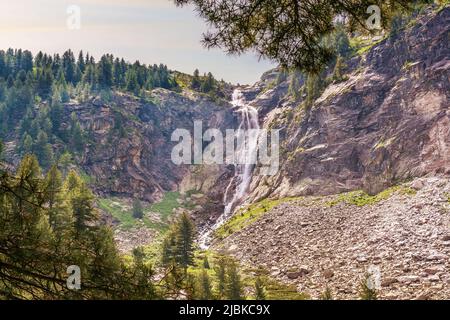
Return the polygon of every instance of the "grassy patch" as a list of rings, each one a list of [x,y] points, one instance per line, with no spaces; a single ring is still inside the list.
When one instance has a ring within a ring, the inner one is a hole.
[[[107,212],[120,222],[120,228],[128,229],[136,225],[137,221],[132,215],[131,210],[124,205],[119,199],[115,198],[102,198],[98,200],[98,204],[101,209]]]
[[[350,39],[350,44],[353,49],[355,53],[355,55],[357,55],[361,56],[365,54],[372,48],[379,43],[385,39],[381,39],[377,41],[373,41],[372,39],[368,39],[361,37],[355,37]]]
[[[408,187],[400,186],[394,186],[383,191],[375,195],[369,195],[363,191],[355,191],[338,195],[336,198],[326,203],[327,206],[331,207],[343,202],[349,204],[360,206],[372,205],[389,198],[395,193],[399,193],[408,195],[412,195],[416,194],[416,191]]]
[[[267,300],[302,300],[309,299],[308,295],[298,292],[295,286],[282,283],[272,278],[267,270],[261,267],[254,267],[250,268],[238,263],[242,284],[246,293],[246,300],[254,300],[254,286],[257,278],[260,278],[263,284],[265,291]],[[193,275],[198,276],[204,269],[204,257],[207,257],[210,267],[209,269],[205,269],[210,277],[213,293],[216,297],[218,296],[217,287],[218,281],[216,271],[215,271],[219,264],[225,261],[233,261],[234,258],[211,251],[196,251],[194,259],[194,266],[189,267],[188,272]]]
[[[127,205],[122,199],[116,198],[102,198],[98,200],[99,207],[110,214],[119,221],[120,225],[119,227],[127,230],[137,226],[142,225],[162,233],[168,229],[170,222],[170,217],[174,209],[182,206],[177,201],[180,195],[178,192],[167,192],[161,201],[153,204],[144,209],[144,217],[141,219],[137,219],[133,217],[132,212],[131,205]],[[159,215],[155,219],[150,219],[148,215],[150,213],[155,213]]]
[[[375,145],[374,149],[376,150],[381,148],[385,148],[390,145],[392,144],[392,142],[397,138],[393,137],[391,138],[390,138],[386,140],[381,140]]]
[[[82,180],[88,185],[90,185],[95,184],[96,180],[96,178],[88,174],[83,170],[79,169],[79,175]]]
[[[300,199],[299,197],[290,197],[292,198],[274,199],[265,199],[257,203],[249,205],[248,207],[240,210],[228,221],[215,231],[214,236],[220,239],[223,239],[253,223],[259,219],[262,215],[276,206],[283,203]]]
[[[146,211],[149,211],[159,213],[159,214],[161,218],[162,222],[167,223],[169,222],[169,218],[173,211],[173,209],[177,208],[182,207],[177,201],[177,199],[181,197],[179,192],[168,192],[166,193],[165,193],[163,198],[160,202],[150,205]]]

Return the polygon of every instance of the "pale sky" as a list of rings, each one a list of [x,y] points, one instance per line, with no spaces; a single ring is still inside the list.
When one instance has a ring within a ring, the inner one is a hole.
[[[271,62],[258,59],[256,55],[249,54],[238,57],[228,56],[219,49],[209,50],[203,48],[200,42],[202,32],[207,31],[207,26],[190,7],[182,8],[176,7],[171,0],[0,0],[0,48],[5,50],[9,47],[27,49],[35,54],[40,50],[49,53],[61,53],[70,48],[77,54],[80,49],[93,55],[98,59],[102,53],[111,53],[130,61],[139,60],[145,64],[166,63],[170,69],[191,73],[197,68],[202,72],[212,72],[216,78],[235,83],[248,84],[256,82],[262,73],[275,66]],[[67,7],[75,5],[81,9],[80,30],[70,30],[67,25],[70,14],[67,13]]]

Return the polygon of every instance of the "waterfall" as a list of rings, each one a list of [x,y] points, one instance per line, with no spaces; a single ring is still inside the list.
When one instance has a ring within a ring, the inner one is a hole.
[[[247,147],[239,148],[235,154],[235,175],[230,181],[225,191],[223,201],[224,207],[224,211],[212,226],[207,228],[200,236],[199,240],[199,244],[202,249],[206,249],[211,239],[211,234],[229,219],[235,208],[247,193],[252,179],[255,161],[250,161],[252,157],[256,157],[258,142],[258,138],[257,131],[248,131],[254,129],[260,129],[258,115],[258,111],[253,107],[247,104],[241,91],[237,88],[233,93],[231,102],[233,106],[239,114],[240,122],[235,135],[236,140],[245,141]],[[230,195],[235,184],[236,186],[234,193]]]

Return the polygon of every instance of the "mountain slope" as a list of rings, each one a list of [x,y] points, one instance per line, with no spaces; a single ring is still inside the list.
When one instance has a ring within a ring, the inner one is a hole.
[[[282,141],[281,156],[283,160],[279,174],[271,178],[255,175],[251,199],[258,199],[268,195],[281,196],[312,194],[330,194],[362,188],[372,193],[378,192],[399,181],[431,173],[450,173],[450,112],[449,108],[450,82],[450,48],[448,39],[450,26],[450,9],[448,6],[437,13],[431,11],[421,16],[396,37],[388,37],[369,50],[367,54],[350,58],[344,71],[347,80],[330,84],[310,108],[299,108],[305,98],[295,101],[288,92],[289,79],[270,89],[274,76],[269,74],[257,85],[246,90],[252,105],[258,108],[265,127],[281,129]]]
[[[216,231],[213,249],[230,253],[249,265],[259,265],[271,270],[272,275],[280,280],[297,285],[298,290],[318,298],[328,286],[336,298],[356,299],[366,272],[380,270],[379,296],[386,299],[445,298],[450,297],[450,215],[450,44],[450,10],[449,6],[437,11],[430,9],[407,25],[399,34],[380,40],[363,54],[358,54],[345,61],[344,75],[340,81],[330,81],[311,105],[307,105],[306,80],[301,76],[299,80],[302,87],[299,98],[294,97],[291,89],[294,75],[280,78],[280,70],[268,71],[257,85],[243,89],[250,104],[258,109],[265,128],[281,129],[280,169],[274,177],[262,176],[255,170],[248,198],[227,223]],[[333,70],[326,70],[325,77],[331,78]]]
[[[366,273],[375,270],[379,271],[379,285],[377,289],[380,299],[447,299],[450,295],[450,180],[446,177],[422,178],[400,188],[390,189],[374,199],[355,193],[336,196],[315,197],[311,196],[288,201],[282,199],[280,204],[269,210],[247,226],[214,245],[213,249],[232,254],[246,264],[262,266],[269,271],[274,278],[297,286],[298,290],[318,299],[328,286],[336,299],[357,299]]]

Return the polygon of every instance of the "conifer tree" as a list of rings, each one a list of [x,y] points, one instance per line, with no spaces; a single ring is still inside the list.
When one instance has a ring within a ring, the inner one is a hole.
[[[338,81],[338,82],[343,80],[343,76],[342,74],[343,70],[342,70],[344,66],[343,65],[343,60],[342,56],[339,55],[337,58],[333,73],[333,80]]]
[[[106,55],[103,55],[100,60],[100,61],[98,65],[98,77],[97,77],[100,87],[104,89],[109,88],[111,88],[113,84],[113,67],[111,59],[110,61],[110,56]]]
[[[217,266],[215,272],[216,272],[216,276],[218,280],[217,285],[217,291],[220,297],[222,300],[225,296],[226,284],[226,265],[225,261],[222,257],[216,264]]]
[[[214,299],[211,287],[211,281],[207,272],[206,269],[203,269],[199,277],[199,286],[198,293],[199,291],[198,298],[201,300],[210,300]]]
[[[288,91],[289,93],[294,99],[296,101],[300,98],[301,92],[301,88],[300,79],[302,75],[301,74],[299,71],[294,71],[291,77],[291,79]]]
[[[139,85],[136,72],[134,72],[136,71],[131,69],[126,72],[126,89],[131,92],[132,92],[137,95],[139,91]]]
[[[193,74],[193,76],[191,82],[191,86],[190,84],[191,89],[199,91],[198,90],[200,89],[201,85],[200,74],[198,69],[196,69]]]
[[[194,245],[194,239],[195,233],[194,226],[188,215],[184,212],[179,219],[176,225],[176,250],[177,262],[185,269],[193,263]]]
[[[366,274],[364,278],[361,280],[360,285],[359,296],[361,300],[376,300],[378,299],[378,295],[376,291],[376,290],[369,285],[370,275]]]
[[[240,276],[235,262],[230,262],[228,265],[227,269],[226,280],[226,289],[225,287],[226,298],[229,300],[243,300],[243,289]]]
[[[45,168],[49,168],[53,161],[53,152],[52,147],[48,142],[48,138],[47,134],[43,131],[41,130],[38,134],[36,142],[33,147],[34,152],[37,156],[39,160],[39,163]]]
[[[325,291],[321,294],[320,299],[323,300],[333,300],[333,298],[332,294],[331,289],[327,286]]]
[[[135,219],[142,219],[144,214],[142,205],[139,199],[135,199],[133,202],[132,210],[132,214]]]
[[[203,261],[203,267],[206,269],[210,269],[210,266],[209,261],[207,256],[205,254]]]
[[[255,282],[255,299],[258,300],[266,300],[266,294],[264,286],[261,278],[259,277],[258,277]]]

